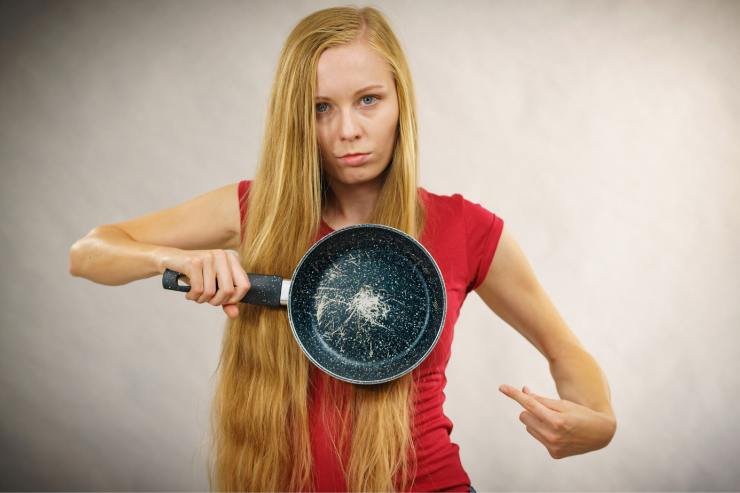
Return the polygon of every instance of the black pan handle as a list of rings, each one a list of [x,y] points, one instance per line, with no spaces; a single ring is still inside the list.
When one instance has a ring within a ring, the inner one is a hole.
[[[244,303],[280,307],[281,305],[280,301],[283,279],[279,276],[258,274],[254,273],[246,273],[251,286],[246,295],[240,301]],[[166,268],[162,278],[162,284],[164,289],[173,290],[183,292],[190,292],[191,286],[187,285],[181,285],[177,282],[183,274]],[[218,289],[218,285],[216,280],[216,289]]]

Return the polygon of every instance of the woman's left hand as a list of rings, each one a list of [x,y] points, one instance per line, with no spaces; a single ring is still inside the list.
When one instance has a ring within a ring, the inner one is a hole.
[[[550,399],[534,394],[525,386],[522,391],[507,385],[502,385],[498,390],[515,400],[525,408],[518,418],[526,425],[526,430],[546,447],[551,456],[556,459],[585,453],[605,447],[611,440],[616,430],[616,419],[610,414],[596,411],[571,401]]]

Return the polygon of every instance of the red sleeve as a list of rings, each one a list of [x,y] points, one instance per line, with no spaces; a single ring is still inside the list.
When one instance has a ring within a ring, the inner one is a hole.
[[[465,229],[466,249],[470,281],[467,288],[467,292],[474,290],[484,281],[494,256],[503,228],[504,222],[502,218],[479,204],[470,201],[461,196],[461,213]]]
[[[240,236],[243,240],[243,229],[244,221],[246,216],[247,204],[247,198],[249,187],[251,180],[241,180],[238,185],[238,200],[240,212],[240,224],[242,227],[240,231]]]

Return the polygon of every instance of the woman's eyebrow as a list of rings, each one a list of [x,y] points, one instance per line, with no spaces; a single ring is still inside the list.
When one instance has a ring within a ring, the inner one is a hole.
[[[362,92],[372,89],[385,89],[385,85],[381,84],[372,84],[356,91],[354,95],[356,95]],[[325,99],[331,101],[331,98],[323,96],[317,96],[317,99]]]

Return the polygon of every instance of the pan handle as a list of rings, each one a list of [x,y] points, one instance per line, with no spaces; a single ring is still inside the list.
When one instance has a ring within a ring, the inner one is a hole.
[[[258,274],[254,273],[246,273],[251,286],[246,295],[242,298],[241,302],[246,303],[278,307],[287,303],[287,292],[286,288],[289,288],[290,281],[285,281],[279,276]],[[183,274],[166,268],[162,278],[162,284],[164,289],[172,290],[182,292],[190,292],[191,286],[187,285],[179,285],[178,280]],[[218,289],[218,285],[216,281],[216,289]]]

